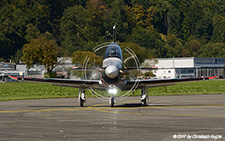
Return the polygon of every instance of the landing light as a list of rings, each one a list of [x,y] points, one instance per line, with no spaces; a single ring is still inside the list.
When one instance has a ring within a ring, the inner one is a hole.
[[[112,94],[116,94],[117,93],[117,89],[115,88],[110,88],[108,91],[108,93]]]

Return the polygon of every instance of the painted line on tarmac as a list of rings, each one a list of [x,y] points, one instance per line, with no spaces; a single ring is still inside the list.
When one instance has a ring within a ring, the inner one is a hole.
[[[74,108],[56,109],[48,109],[30,110],[16,110],[0,111],[0,113],[17,113],[36,112],[50,112],[69,111],[85,111],[83,110],[90,111],[95,111],[107,113],[115,113],[139,115],[146,115],[165,116],[206,116],[211,117],[220,116],[225,117],[225,115],[201,114],[169,114],[151,113],[145,113],[135,112],[131,112],[121,111],[124,110],[141,109],[166,108],[180,108],[185,107],[189,108],[196,107],[216,107],[225,106],[225,104],[209,105],[157,105],[151,105],[144,107],[143,106],[137,107],[113,107],[115,108],[107,107],[101,107],[104,106],[108,106],[110,105],[105,103],[103,104],[96,104],[85,108],[85,107]],[[118,102],[117,104],[129,103],[140,102],[137,100],[132,100],[134,101]]]
[[[84,108],[70,108],[66,109],[47,109],[33,110],[14,110],[4,111],[0,111],[0,113],[19,113],[34,112],[46,112],[61,111],[76,111],[87,110]]]
[[[47,112],[62,111],[77,111],[88,110],[92,110],[97,108],[98,109],[108,109],[112,107],[97,107],[100,106],[106,106],[110,105],[105,103],[103,104],[96,104],[92,106],[86,107],[86,108],[84,107],[74,108],[58,109],[47,109],[31,110],[12,110],[4,111],[0,111],[0,113],[19,113],[34,112]],[[122,109],[131,109],[132,107],[128,108],[119,108]],[[134,101],[128,101],[131,102],[137,102],[137,100],[132,100]],[[121,103],[129,103],[127,102],[118,102]]]
[[[221,115],[207,114],[169,114],[153,113],[148,113],[132,112],[119,111],[117,110],[134,109],[142,109],[159,108],[173,108],[175,107],[180,108],[187,107],[185,108],[200,107],[218,107],[225,106],[225,104],[211,105],[171,105],[155,106],[139,107],[125,107],[127,108],[122,107],[106,108],[100,108],[96,106],[103,106],[107,104],[97,104],[95,105],[87,107],[90,108],[94,108],[92,109],[99,112],[108,113],[113,113],[117,114],[119,113],[123,114],[136,115],[144,115],[161,116],[183,116],[192,117],[196,116],[205,117],[225,117],[225,115]],[[96,107],[98,108],[95,108]]]
[[[133,112],[129,112],[113,111],[108,111],[101,109],[96,109],[96,111],[107,113],[113,113],[117,114],[119,113],[123,114],[136,115],[144,115],[159,116],[176,116],[191,117],[199,117],[197,116],[202,117],[225,117],[225,115],[216,115],[210,114],[212,115],[206,114],[168,114],[152,113],[147,113]]]

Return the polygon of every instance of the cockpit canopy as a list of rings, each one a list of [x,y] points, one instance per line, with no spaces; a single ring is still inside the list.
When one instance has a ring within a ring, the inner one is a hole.
[[[111,57],[115,57],[120,59],[123,60],[122,53],[122,51],[119,45],[115,43],[113,43],[109,45],[106,50],[104,59],[107,58]]]

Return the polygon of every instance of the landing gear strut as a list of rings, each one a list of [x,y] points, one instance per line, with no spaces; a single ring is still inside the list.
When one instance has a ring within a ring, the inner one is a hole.
[[[116,86],[112,85],[110,85],[108,91],[109,94],[111,94],[111,96],[109,100],[109,103],[111,103],[111,108],[113,108],[115,103],[115,99],[114,96],[117,92],[117,90]]]
[[[141,101],[144,106],[147,106],[148,92],[148,88],[146,87],[142,89],[141,90],[141,95],[142,93],[141,97]]]
[[[111,98],[110,97],[111,103],[111,108],[113,108],[115,103],[115,100],[113,94]]]
[[[80,88],[79,91],[79,95],[78,99],[80,103],[80,107],[83,107],[86,100],[85,95],[85,89]]]

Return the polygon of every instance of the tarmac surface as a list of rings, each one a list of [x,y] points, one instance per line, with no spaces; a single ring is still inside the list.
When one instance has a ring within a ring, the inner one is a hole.
[[[115,104],[115,108],[111,108],[109,104],[96,98],[87,98],[87,101],[84,107],[79,107],[79,104],[76,98],[58,99],[30,100],[0,102],[0,140],[11,141],[9,140],[27,141],[40,140],[44,141],[55,140],[60,141],[64,140],[101,141],[109,140],[114,141],[119,140],[124,141],[135,141],[139,140],[148,141],[199,140],[225,140],[225,95],[190,95],[186,96],[154,96],[150,97],[149,106],[142,106],[140,102],[140,97],[129,97],[123,101],[118,102]]]

